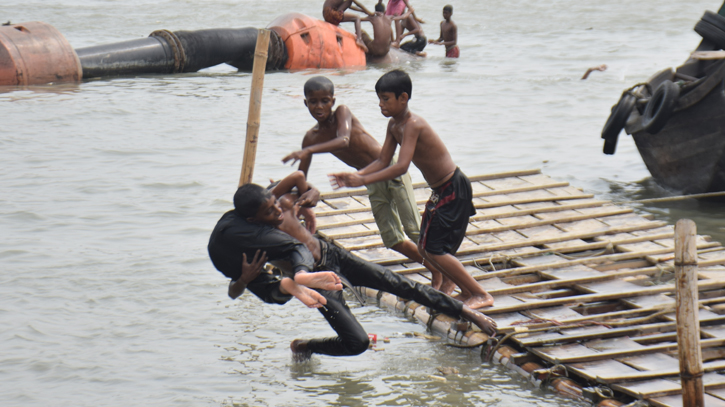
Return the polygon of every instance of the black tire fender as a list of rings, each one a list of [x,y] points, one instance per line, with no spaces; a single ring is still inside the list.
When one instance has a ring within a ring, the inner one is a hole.
[[[709,11],[705,11],[705,12],[701,19],[702,20],[707,22],[725,32],[725,17],[720,15],[720,14]]]
[[[649,134],[656,134],[664,127],[675,109],[679,97],[680,89],[678,85],[668,80],[664,80],[655,91],[652,97],[648,102],[642,117],[642,126]]]
[[[615,151],[619,134],[624,127],[635,105],[636,99],[633,95],[628,92],[624,92],[617,104],[612,107],[611,113],[602,130],[601,136],[605,141],[603,151],[604,154],[612,155]]]
[[[702,38],[711,42],[715,44],[715,46],[721,49],[725,48],[725,30],[705,20],[699,20],[695,26],[694,29]]]

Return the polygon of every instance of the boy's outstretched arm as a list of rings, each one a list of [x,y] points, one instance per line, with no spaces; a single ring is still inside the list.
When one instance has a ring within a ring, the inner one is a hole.
[[[396,143],[389,129],[379,157],[380,158],[356,173],[342,173],[330,174],[332,186],[336,189],[342,187],[356,187],[393,179],[406,173],[412,160],[420,130],[415,128],[414,123],[412,123],[406,127],[404,133],[398,159],[394,165],[388,165],[392,160]]]
[[[335,112],[337,123],[336,138],[322,143],[314,144],[308,141],[308,135],[303,141],[303,149],[289,154],[282,159],[283,164],[293,159],[292,166],[299,160],[300,164],[299,170],[307,174],[312,155],[320,153],[327,153],[337,151],[349,147],[350,139],[352,128],[352,114],[350,110],[347,106],[342,105],[337,108]]]
[[[439,38],[434,40],[432,39],[429,40],[429,43],[432,43],[438,45],[443,41],[443,22],[441,22],[440,25],[440,33]]]

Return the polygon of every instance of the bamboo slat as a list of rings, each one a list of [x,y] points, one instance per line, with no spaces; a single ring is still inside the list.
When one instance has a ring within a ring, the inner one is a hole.
[[[682,391],[679,384],[668,379],[676,375],[676,334],[674,284],[660,284],[660,279],[670,280],[674,269],[674,231],[672,226],[636,214],[631,208],[613,205],[562,182],[556,182],[536,169],[470,177],[477,214],[471,217],[466,237],[457,255],[467,270],[495,299],[495,305],[483,311],[496,320],[500,334],[511,334],[511,344],[531,353],[527,359],[540,358],[547,362],[564,364],[569,372],[592,383],[608,384],[622,394],[646,399],[654,405],[677,407],[675,394]],[[425,267],[383,247],[365,189],[324,194],[323,203],[317,211],[320,235],[364,258],[374,261],[424,284],[430,283],[430,273]],[[725,279],[725,249],[704,237],[696,237],[699,267],[697,286],[703,353],[707,391],[714,391],[722,377],[712,372],[725,369],[725,323]],[[435,319],[425,307],[404,305],[406,313],[457,340],[469,337],[449,328],[455,321],[448,318]],[[430,190],[424,183],[414,184],[418,209],[427,200]],[[380,301],[400,306],[401,300],[384,293]],[[710,393],[705,395],[708,402],[718,398]],[[507,358],[509,364],[522,358]]]

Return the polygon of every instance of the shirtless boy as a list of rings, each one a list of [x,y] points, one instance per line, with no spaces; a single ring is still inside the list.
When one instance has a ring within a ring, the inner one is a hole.
[[[385,14],[392,17],[401,16],[404,14],[406,9],[413,14],[417,21],[422,23],[423,21],[419,19],[415,16],[415,12],[413,8],[409,4],[408,0],[388,0],[388,4],[386,9]],[[397,38],[402,34],[403,30],[400,20],[395,20],[395,38]],[[379,0],[378,4],[382,5],[382,0]]]
[[[291,161],[293,166],[299,160],[299,169],[307,176],[313,154],[331,153],[341,161],[357,170],[361,170],[377,160],[380,155],[381,146],[363,127],[347,106],[341,105],[333,111],[335,101],[333,83],[327,78],[319,76],[309,79],[304,86],[305,104],[318,123],[306,133],[302,143],[302,150],[293,152],[282,159],[284,163]],[[429,263],[425,263],[416,246],[420,232],[420,215],[417,207],[410,176],[406,171],[389,180],[367,185],[368,192],[374,217],[378,226],[384,245],[419,263],[424,264],[432,273],[431,286],[449,295],[456,288],[454,284]]]
[[[402,50],[420,56],[427,56],[423,51],[427,44],[427,39],[420,24],[419,24],[411,13],[407,18],[401,20],[401,25],[403,29],[396,39],[396,41],[392,45],[400,48]],[[413,35],[414,39],[400,45],[403,39],[409,35]],[[403,34],[402,32],[406,31],[408,31]]]
[[[339,173],[330,175],[333,188],[360,186],[391,179],[406,172],[411,162],[419,168],[433,192],[426,205],[421,226],[422,231],[418,247],[425,260],[432,263],[452,280],[461,290],[460,300],[473,309],[493,305],[493,299],[465,269],[454,255],[464,239],[469,217],[476,213],[472,201],[472,191],[470,182],[455,164],[442,141],[426,121],[409,110],[408,104],[412,91],[412,84],[409,76],[401,70],[394,70],[382,76],[375,85],[382,114],[390,119],[379,159],[355,173]],[[397,163],[389,163],[399,144],[400,151]]]
[[[356,40],[357,45],[367,53],[368,50],[361,37],[361,17],[352,13],[345,13],[345,11],[351,7],[353,3],[358,4],[353,0],[325,0],[323,7],[323,17],[326,22],[337,26],[342,22],[354,22],[355,26]]]
[[[273,215],[269,218],[274,227],[306,245],[314,258],[315,270],[332,270],[354,286],[368,287],[387,292],[418,303],[454,317],[461,317],[475,324],[484,332],[490,335],[495,334],[495,322],[479,312],[473,310],[450,297],[427,286],[416,283],[381,266],[364,260],[343,249],[316,238],[297,220],[299,205],[295,205],[295,195],[287,193],[289,183],[285,184],[292,176],[297,182],[304,181],[304,174],[297,171],[272,188],[272,197],[279,196],[278,200],[271,199],[263,200],[258,212],[266,213],[271,211]],[[319,291],[327,298],[326,307],[319,309],[339,336],[335,338],[304,340],[296,339],[290,345],[297,359],[308,357],[310,353],[319,353],[337,356],[354,355],[364,352],[368,346],[367,334],[349,310],[340,291]],[[254,199],[254,191],[244,194],[250,199]],[[258,247],[268,252],[268,248]],[[292,262],[289,267],[297,267]]]
[[[393,36],[391,25],[391,21],[398,21],[409,17],[410,12],[400,16],[395,17],[384,14],[385,10],[385,6],[378,2],[375,6],[375,13],[361,20],[362,21],[369,21],[373,27],[374,39],[372,39],[363,31],[362,38],[368,49],[367,56],[378,57],[383,57],[389,52]]]
[[[438,45],[444,45],[446,48],[446,57],[453,58],[458,58],[460,54],[459,48],[457,46],[457,26],[451,19],[453,9],[451,5],[445,5],[442,12],[444,19],[440,24],[440,37],[436,40],[429,40],[430,43]]]

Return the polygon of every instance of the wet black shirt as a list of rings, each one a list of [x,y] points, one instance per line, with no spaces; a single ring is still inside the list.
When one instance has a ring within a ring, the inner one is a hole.
[[[208,246],[208,251],[213,264],[222,273],[233,280],[240,279],[242,268],[243,254],[246,253],[247,258],[250,262],[258,249],[266,252],[269,261],[282,261],[290,264],[293,271],[312,271],[314,264],[313,256],[306,246],[286,233],[267,225],[249,222],[231,210],[222,216],[212,232]],[[279,291],[280,278],[263,272],[246,286],[262,300],[269,303],[284,303],[290,300],[291,296],[283,294]]]

